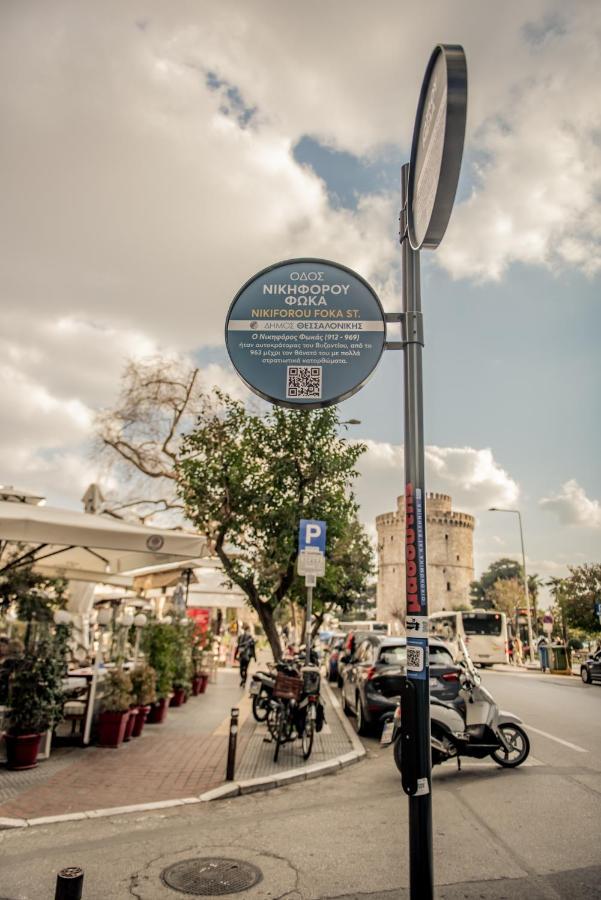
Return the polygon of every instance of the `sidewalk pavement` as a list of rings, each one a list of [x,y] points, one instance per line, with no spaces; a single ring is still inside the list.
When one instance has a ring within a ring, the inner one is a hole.
[[[17,773],[0,768],[0,827],[39,824],[57,816],[72,818],[95,817],[135,806],[139,808],[196,802],[275,786],[279,783],[324,773],[354,761],[365,753],[350,726],[336,710],[337,701],[325,687],[326,723],[321,733],[316,735],[312,756],[304,763],[299,742],[282,747],[277,765],[273,763],[273,744],[264,741],[268,729],[253,720],[249,696],[239,685],[238,669],[219,669],[216,684],[209,684],[205,694],[191,698],[180,708],[171,708],[163,725],[146,725],[141,736],[115,749],[96,747],[58,748],[34,769]],[[234,705],[240,709],[235,782],[225,783],[230,713]]]

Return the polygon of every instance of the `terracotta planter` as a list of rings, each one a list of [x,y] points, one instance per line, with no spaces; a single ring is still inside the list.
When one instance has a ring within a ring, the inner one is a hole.
[[[198,696],[201,691],[202,675],[194,675],[192,679],[192,696]]]
[[[127,742],[131,739],[133,731],[134,726],[137,718],[138,707],[130,707],[128,720],[126,726],[123,741]]]
[[[139,737],[143,730],[147,717],[151,710],[150,704],[145,706],[140,706],[137,708],[137,712],[134,718],[134,722],[131,737]]]
[[[4,735],[6,746],[7,768],[13,770],[23,770],[32,768],[37,766],[37,758],[41,737],[41,733],[24,735],[16,735],[6,734]]]
[[[169,702],[169,706],[174,707],[178,707],[182,705],[184,701],[185,693],[185,689],[182,687],[175,687],[173,694]]]
[[[111,712],[107,711],[100,713],[98,721],[98,745],[106,747],[117,748],[124,739],[126,729],[130,715],[129,710],[122,712]]]
[[[150,724],[159,724],[164,722],[167,714],[167,698],[162,698],[152,705],[146,721]]]

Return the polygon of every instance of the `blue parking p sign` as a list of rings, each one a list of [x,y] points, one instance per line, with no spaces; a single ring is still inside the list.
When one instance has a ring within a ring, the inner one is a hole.
[[[301,519],[299,531],[299,552],[313,549],[318,551],[325,556],[326,540],[326,522],[318,520],[309,520]]]

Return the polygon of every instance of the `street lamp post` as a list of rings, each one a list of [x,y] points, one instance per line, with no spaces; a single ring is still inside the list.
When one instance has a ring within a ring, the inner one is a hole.
[[[522,556],[523,580],[527,617],[529,652],[530,662],[534,662],[534,651],[530,602],[526,569],[524,542],[521,515],[520,511],[516,509],[493,508],[488,511],[505,512],[517,514],[519,523]]]

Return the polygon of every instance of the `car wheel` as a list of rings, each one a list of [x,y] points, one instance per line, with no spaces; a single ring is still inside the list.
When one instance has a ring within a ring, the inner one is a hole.
[[[342,687],[341,702],[342,708],[345,715],[349,716],[351,712],[349,705],[348,705],[344,691]]]
[[[582,682],[586,684],[590,684],[591,680],[589,671],[588,670],[585,666],[583,666],[580,673],[581,675]]]
[[[369,723],[366,720],[362,701],[360,695],[357,695],[356,704],[356,713],[357,731],[360,736],[368,736],[370,729]]]

